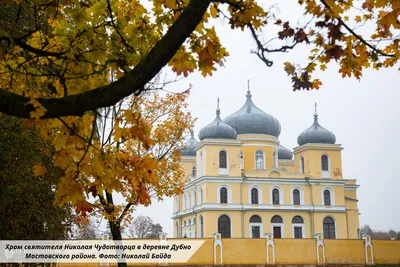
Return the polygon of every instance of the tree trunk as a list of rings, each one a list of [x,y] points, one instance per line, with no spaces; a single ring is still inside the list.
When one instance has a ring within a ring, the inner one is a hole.
[[[114,220],[109,220],[109,224],[113,240],[122,240],[121,230],[120,225],[113,221]],[[112,194],[106,191],[106,196],[108,204],[114,205],[113,204],[113,198]],[[119,259],[118,260],[118,267],[127,267],[125,260]]]

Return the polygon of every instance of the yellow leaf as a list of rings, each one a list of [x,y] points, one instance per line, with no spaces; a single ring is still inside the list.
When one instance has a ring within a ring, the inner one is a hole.
[[[285,62],[284,65],[284,69],[288,74],[289,75],[294,75],[295,73],[295,68],[291,63],[287,62]]]
[[[33,172],[34,176],[39,177],[37,176],[42,176],[46,173],[46,169],[43,165],[42,163],[39,163],[34,166],[33,167]]]
[[[213,18],[216,18],[218,16],[218,12],[217,8],[214,7],[214,5],[211,5],[210,8],[210,13]]]
[[[356,22],[361,22],[361,16],[356,16],[355,18]]]

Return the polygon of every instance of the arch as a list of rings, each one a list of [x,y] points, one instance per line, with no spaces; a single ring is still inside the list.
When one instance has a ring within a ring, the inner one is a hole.
[[[299,186],[294,186],[291,190],[291,204],[296,205],[304,205],[304,193],[301,187]],[[297,196],[296,189],[298,193],[298,195]],[[300,204],[297,204],[298,203]]]
[[[275,186],[271,188],[270,195],[270,203],[274,205],[278,205],[283,204],[283,193],[280,187],[276,186]]]
[[[196,218],[193,218],[193,225],[196,225]]]
[[[222,187],[220,190],[220,203],[228,203],[228,189],[226,187]]]
[[[304,238],[305,236],[305,228],[304,221],[302,217],[298,215],[297,215],[292,218],[292,226],[293,238]]]
[[[249,222],[252,223],[262,223],[262,220],[260,216],[256,215],[252,215],[250,218]]]
[[[222,238],[231,238],[231,234],[232,226],[231,219],[228,215],[222,214],[224,215],[219,216],[218,221],[218,233],[220,233]]]
[[[300,173],[304,173],[304,157],[302,156],[300,156],[299,163]]]
[[[283,223],[283,221],[282,217],[278,215],[274,215],[271,219],[271,223]]]
[[[322,178],[330,178],[330,160],[329,155],[325,154],[322,154],[321,157],[321,174]]]
[[[253,185],[249,187],[248,194],[249,197],[248,198],[249,204],[262,204],[262,192],[261,188],[257,185]],[[252,190],[255,189],[256,191]]]
[[[232,202],[231,197],[231,190],[229,186],[224,184],[222,185],[220,185],[217,189],[217,201],[222,204],[230,203]],[[227,193],[225,199],[225,195],[222,195],[221,192],[224,194]],[[222,202],[221,200],[226,200],[226,202]],[[221,190],[224,188],[225,188],[225,190]]]
[[[204,216],[200,215],[200,238],[203,238],[204,236],[204,224],[203,217]]]
[[[189,234],[189,239],[191,236],[191,219],[189,219],[188,222],[188,226],[189,230],[188,228],[189,232],[188,230]]]
[[[244,154],[241,150],[240,155],[240,166],[243,171],[244,168]]]
[[[327,187],[325,187],[321,192],[321,201],[322,205],[327,206],[333,206],[335,205],[334,192],[331,188]]]
[[[266,169],[265,164],[265,154],[263,150],[262,149],[258,149],[255,153],[255,169],[259,170],[264,169]]]
[[[185,220],[183,225],[182,226],[182,232],[181,236],[182,238],[186,238],[187,237],[186,234],[186,220]]]
[[[193,166],[192,169],[192,176],[195,177],[196,177],[197,173],[197,171],[196,166]]]
[[[280,172],[276,171],[272,171],[271,173],[270,171],[269,178],[281,178],[281,176]]]
[[[333,217],[329,216],[328,216],[324,218],[323,223],[323,234],[325,239],[336,239],[336,223]]]

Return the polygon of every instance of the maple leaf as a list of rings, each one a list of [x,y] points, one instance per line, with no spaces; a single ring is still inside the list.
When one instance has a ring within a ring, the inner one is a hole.
[[[284,62],[284,69],[288,74],[289,75],[294,75],[295,73],[295,67],[289,62]]]
[[[334,58],[336,60],[340,59],[343,56],[344,52],[343,47],[339,45],[336,45],[330,48],[326,49],[326,53],[330,58]]]
[[[33,173],[34,176],[39,177],[37,176],[42,176],[46,173],[46,169],[44,165],[41,163],[37,163],[39,164],[34,165],[32,169]]]

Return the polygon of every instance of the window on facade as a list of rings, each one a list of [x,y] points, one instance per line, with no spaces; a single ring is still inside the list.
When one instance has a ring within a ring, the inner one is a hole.
[[[303,223],[304,223],[303,219],[299,216],[294,216],[292,220],[294,234],[294,238],[303,238]]]
[[[203,218],[204,217],[200,216],[200,238],[203,238],[204,236],[204,232],[203,228],[204,230],[204,225]]]
[[[228,191],[226,187],[222,187],[220,190],[220,203],[228,203]]]
[[[276,215],[271,218],[271,223],[283,223],[283,222],[282,218],[278,215]]]
[[[321,158],[321,165],[322,171],[329,171],[328,156],[326,155],[322,155]]]
[[[196,191],[195,189],[193,193],[194,195],[194,201],[193,206],[196,206],[197,201],[196,196]]]
[[[188,209],[192,208],[191,203],[191,195],[189,192],[188,199],[188,207],[186,208],[190,208]]]
[[[333,219],[334,218],[329,217],[325,217],[323,221],[323,228],[324,238],[327,239],[334,239],[336,238],[335,227],[335,223]]]
[[[265,163],[264,156],[264,152],[261,150],[257,150],[255,156],[256,165],[256,169],[264,169]]]
[[[251,204],[259,204],[258,193],[258,189],[256,188],[252,188],[251,191]]]
[[[251,231],[251,237],[254,238],[260,238],[261,236],[261,232],[262,222],[261,218],[257,215],[252,215],[250,219]]]
[[[231,236],[231,223],[230,219],[227,215],[223,215],[219,217],[218,222],[218,231],[221,235],[222,238],[230,238]]]
[[[273,204],[275,205],[279,205],[280,203],[280,201],[279,190],[275,188],[275,190],[274,188],[272,192]]]
[[[176,224],[176,238],[179,238],[179,226],[177,221]]]
[[[194,176],[194,178],[197,174],[197,170],[195,166],[193,166],[192,169],[192,176]]]
[[[240,152],[240,164],[242,171],[244,168],[244,156],[243,152]]]
[[[300,173],[304,173],[304,158],[302,155],[300,158]]]
[[[300,191],[298,189],[294,189],[293,192],[293,204],[296,205],[300,205]]]
[[[203,202],[203,190],[201,187],[200,192],[200,204],[204,203]]]
[[[187,209],[187,198],[185,193],[184,198],[184,204],[183,202],[184,209]]]
[[[220,151],[219,154],[219,168],[222,169],[226,169],[227,167],[227,155],[226,151]]]
[[[324,190],[324,194],[323,192],[324,198],[324,205],[326,206],[330,206],[331,204],[331,192],[328,190]]]

